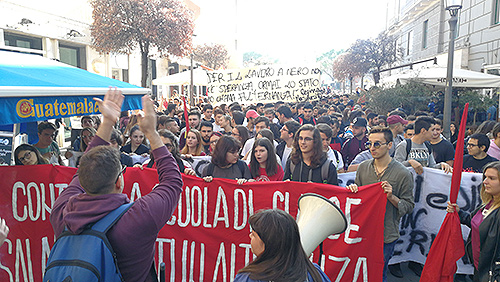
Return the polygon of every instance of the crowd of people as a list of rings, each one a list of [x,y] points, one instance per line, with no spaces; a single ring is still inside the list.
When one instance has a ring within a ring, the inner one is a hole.
[[[122,166],[140,166],[160,169],[159,155],[155,152],[161,144],[165,146],[180,172],[200,177],[209,182],[216,178],[234,179],[239,184],[255,181],[287,181],[310,182],[338,185],[338,174],[356,170],[355,184],[346,187],[355,194],[360,186],[380,182],[387,199],[384,227],[384,281],[387,280],[388,263],[399,235],[399,222],[402,215],[413,212],[413,177],[407,168],[413,168],[417,174],[423,174],[423,167],[452,172],[457,136],[457,125],[451,125],[451,139],[444,138],[442,121],[426,110],[408,114],[399,108],[387,113],[376,113],[365,103],[356,103],[347,95],[332,95],[320,101],[300,103],[259,103],[245,106],[238,103],[215,106],[205,103],[190,108],[186,113],[179,101],[162,101],[154,108],[156,132],[144,132],[140,114],[122,112],[109,130],[110,137],[102,138],[121,151],[119,159]],[[472,225],[472,256],[478,277],[483,277],[490,270],[497,281],[500,274],[498,240],[491,239],[491,232],[498,233],[500,218],[498,211],[500,204],[500,123],[486,121],[475,129],[471,127],[465,141],[463,170],[483,173],[485,179],[481,192],[483,204],[472,216],[461,213],[462,222]],[[280,217],[284,222],[294,220],[277,211],[265,211],[250,217],[252,241],[265,242],[262,247],[252,243],[252,249],[257,259],[241,270],[236,281],[268,280],[273,281],[293,281],[280,278],[283,274],[306,280],[306,272],[315,281],[329,281],[319,269],[300,255],[300,251],[271,236],[269,223],[271,217]],[[43,121],[38,127],[39,141],[34,145],[22,144],[14,152],[16,165],[66,164],[55,140],[56,125]],[[76,167],[82,165],[84,155],[109,119],[86,116],[81,118],[83,128],[70,149],[64,155],[65,159],[76,158],[71,164]],[[288,248],[297,261],[287,263],[300,265],[301,274],[276,270],[276,260],[287,259],[279,251]],[[197,173],[192,166],[198,156],[211,156],[210,163]],[[290,244],[297,245],[296,231],[290,222]],[[418,276],[422,270],[422,265],[415,263],[408,265]],[[395,265],[388,269],[397,277],[402,277],[401,270]],[[495,249],[494,254],[483,252],[485,243]],[[458,210],[458,206],[450,205],[448,211]]]

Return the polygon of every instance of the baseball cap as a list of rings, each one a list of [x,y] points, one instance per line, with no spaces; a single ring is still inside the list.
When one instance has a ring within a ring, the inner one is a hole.
[[[364,118],[360,117],[356,117],[353,121],[352,126],[365,127],[367,126],[367,120]]]
[[[248,112],[247,110],[246,117],[247,118],[255,118],[259,117],[259,114],[254,110],[249,110]]]
[[[402,116],[396,115],[392,115],[388,117],[386,121],[387,121],[387,124],[393,124],[400,123],[404,125],[407,125],[408,123],[409,122],[401,117]]]

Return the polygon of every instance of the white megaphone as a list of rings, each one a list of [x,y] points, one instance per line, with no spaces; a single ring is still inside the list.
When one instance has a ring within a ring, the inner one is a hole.
[[[307,256],[308,256],[317,248],[319,244],[329,236],[333,234],[339,234],[344,232],[347,227],[347,220],[341,209],[328,199],[320,195],[311,193],[306,193],[299,198],[298,203],[299,215],[298,213],[297,223],[303,248]]]

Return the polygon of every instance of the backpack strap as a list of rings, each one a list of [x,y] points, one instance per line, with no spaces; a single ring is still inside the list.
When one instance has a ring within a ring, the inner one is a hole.
[[[112,211],[107,215],[103,218],[98,221],[93,225],[91,229],[99,232],[106,233],[122,216],[133,204],[133,202],[125,204],[124,204]]]
[[[430,142],[431,141],[424,141],[424,144],[427,148],[430,155],[432,152],[432,146]]]
[[[322,164],[321,171],[321,175],[323,183],[327,184],[328,180],[329,172],[329,166],[331,162],[332,161],[328,159]]]
[[[411,150],[412,144],[412,143],[411,139],[405,139],[406,141],[406,160],[407,160]]]
[[[290,174],[290,180],[293,181],[293,174],[296,166],[290,158],[286,161],[289,162]]]

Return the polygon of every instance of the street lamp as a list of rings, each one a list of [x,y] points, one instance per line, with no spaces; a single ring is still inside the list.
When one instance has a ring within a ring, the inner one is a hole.
[[[458,21],[458,15],[459,11],[462,7],[462,0],[445,0],[445,9],[449,11],[450,15],[449,23],[450,27],[450,38],[448,52],[448,61],[447,68],[446,87],[445,92],[444,111],[443,132],[445,137],[449,140],[451,135],[450,130],[451,116],[452,94],[453,65],[454,55],[454,49],[456,33],[456,29]]]

